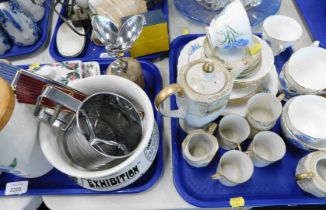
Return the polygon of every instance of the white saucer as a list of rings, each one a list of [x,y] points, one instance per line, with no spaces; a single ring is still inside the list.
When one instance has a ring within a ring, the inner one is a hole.
[[[178,60],[177,70],[179,71],[182,67],[193,61],[197,60],[204,57],[203,51],[203,47],[205,38],[205,36],[202,36],[195,39],[186,44],[180,53]]]
[[[263,86],[264,92],[270,93],[274,95],[277,95],[278,89],[278,74],[275,66],[271,67],[273,68],[270,72],[266,77],[263,82]],[[244,105],[228,105],[222,114],[222,115],[233,114],[238,114],[242,116],[245,116],[246,108],[246,104],[242,104]]]

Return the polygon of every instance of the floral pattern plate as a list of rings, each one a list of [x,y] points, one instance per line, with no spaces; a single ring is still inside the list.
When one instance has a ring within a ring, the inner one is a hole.
[[[101,74],[100,69],[99,63],[97,62],[84,62],[77,60],[75,61],[68,61],[46,65],[42,66],[38,64],[34,64],[30,66],[28,70],[51,79],[52,79],[61,83],[64,85],[69,85],[76,80],[77,80],[88,77],[100,75]]]

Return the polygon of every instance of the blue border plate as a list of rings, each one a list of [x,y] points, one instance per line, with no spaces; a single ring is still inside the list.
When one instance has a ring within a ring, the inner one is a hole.
[[[63,57],[58,51],[56,44],[56,38],[59,28],[63,22],[60,18],[59,18],[55,28],[54,31],[50,45],[49,50],[50,53],[53,58],[58,61],[65,61],[73,59],[77,60],[88,61],[101,61],[112,60],[112,58],[108,59],[109,58],[100,58],[101,53],[105,53],[105,51],[104,47],[95,45],[94,43],[90,41],[90,34],[88,35],[86,39],[87,39],[85,47],[83,51],[79,56],[72,58]],[[159,52],[161,53],[157,53],[140,57],[138,58],[140,59],[147,60],[151,60],[159,58],[163,58],[167,56],[169,52]],[[164,15],[167,21],[168,22],[169,22],[168,17],[169,17],[168,10],[168,0],[163,0],[163,1],[162,5],[159,5],[151,9],[162,9]],[[60,14],[64,14],[64,8],[63,7]],[[126,56],[129,56],[129,53],[127,53]]]
[[[219,149],[218,153],[210,164],[204,168],[193,168],[184,161],[181,151],[181,144],[186,135],[180,127],[177,119],[172,119],[171,122],[173,172],[174,184],[179,194],[189,203],[199,207],[213,208],[230,207],[230,198],[243,197],[245,201],[245,206],[251,206],[249,207],[260,206],[287,205],[320,204],[326,204],[326,199],[317,198],[302,191],[296,184],[294,175],[296,166],[300,158],[306,155],[306,151],[300,150],[288,144],[287,145],[287,152],[284,158],[276,163],[264,168],[255,168],[253,177],[246,183],[233,187],[226,187],[222,185],[217,181],[210,180],[210,176],[215,173],[218,162],[221,156],[225,152],[223,149]],[[177,75],[177,63],[180,52],[187,43],[201,35],[187,35],[176,38],[171,45],[170,58],[170,83],[175,83]],[[292,53],[291,49],[284,51],[280,56],[275,58],[275,63],[279,72]],[[279,121],[272,130],[282,135]],[[176,110],[177,106],[175,100],[171,100],[171,108]],[[244,148],[248,147],[245,143]]]
[[[85,189],[77,185],[74,181],[64,174],[59,171],[54,169],[47,174],[39,178],[29,179],[20,178],[13,175],[3,173],[0,177],[0,196],[4,196],[6,183],[11,182],[27,180],[29,182],[28,187],[28,191],[25,195],[69,195],[92,194],[129,194],[142,192],[148,189],[157,182],[162,174],[164,165],[163,142],[162,136],[163,134],[163,123],[161,115],[155,111],[155,117],[160,133],[160,144],[157,156],[149,170],[138,180],[134,183],[122,189],[110,192],[98,192]],[[156,94],[162,89],[162,80],[158,68],[152,63],[145,61],[140,61],[143,71],[145,82],[145,91],[153,104]],[[103,75],[104,74],[110,62],[101,62],[100,65]],[[22,68],[28,68],[28,66],[22,66]],[[153,108],[155,110],[154,105]]]
[[[221,11],[212,11],[205,8],[200,5],[194,0],[173,0],[175,6],[178,11],[186,18],[192,21],[202,24],[209,25],[214,16],[218,14]],[[281,0],[262,0],[262,2],[259,6],[248,9],[247,11],[250,21],[252,27],[259,25],[262,22],[268,17],[277,13],[280,8],[281,4]]]
[[[39,40],[35,43],[32,45],[24,47],[20,47],[13,44],[12,43],[12,48],[3,55],[0,55],[0,59],[6,58],[10,58],[12,57],[25,55],[33,53],[36,51],[46,43],[49,33],[49,26],[51,26],[51,21],[50,17],[52,12],[48,5],[44,3],[45,9],[45,14],[43,18],[43,19],[38,22],[38,26],[39,26],[42,32],[41,31],[41,36]],[[51,0],[46,0],[49,2],[51,2]]]

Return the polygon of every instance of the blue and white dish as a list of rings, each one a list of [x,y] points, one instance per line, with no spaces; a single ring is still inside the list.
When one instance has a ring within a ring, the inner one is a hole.
[[[28,46],[34,44],[39,38],[40,34],[40,30],[36,23],[34,23],[32,19],[26,15],[19,5],[14,1],[10,1],[6,2],[0,2],[0,22],[2,26],[15,44],[19,46]]]
[[[283,110],[281,123],[283,132],[287,138],[290,143],[299,148],[306,150],[326,150],[326,132],[323,126],[325,125],[326,121],[326,99],[320,96],[310,95],[301,95],[303,96],[298,96],[291,99],[286,103]]]
[[[6,52],[11,48],[11,44],[7,34],[4,31],[0,26],[0,55],[2,55]]]
[[[20,5],[20,6],[27,15],[31,17],[34,22],[36,22],[40,21],[43,17],[45,13],[45,8],[43,4],[44,3],[37,3],[37,1],[33,0],[12,0],[14,1]]]

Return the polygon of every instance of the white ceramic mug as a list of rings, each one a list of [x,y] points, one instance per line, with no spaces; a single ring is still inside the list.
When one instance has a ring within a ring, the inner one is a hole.
[[[286,49],[292,46],[292,44],[300,38],[302,34],[302,28],[300,24],[295,20],[292,18],[286,16],[280,15],[274,15],[265,19],[263,23],[263,39],[265,39],[270,45],[272,49],[275,56],[278,55]]]
[[[6,53],[11,47],[11,44],[7,34],[5,32],[2,28],[1,26],[0,28],[0,55],[2,55]]]
[[[2,26],[15,44],[19,46],[28,46],[34,44],[39,38],[40,30],[30,17],[26,15],[20,6],[14,1],[10,1],[6,2],[0,2],[0,22]]]
[[[282,105],[279,98],[269,93],[259,93],[250,98],[247,104],[246,117],[250,125],[253,129],[258,131],[263,130],[268,130],[274,127],[278,118],[279,118],[282,112]]]
[[[210,25],[207,29],[207,36],[210,43],[214,48],[224,48],[228,49],[233,48],[242,48],[246,46],[251,42],[252,38],[252,32],[248,16],[244,6],[240,0],[234,0],[224,8],[224,10],[214,17],[211,21]]]
[[[215,174],[210,178],[214,179],[218,179],[222,185],[224,185],[230,187],[246,182],[251,178],[253,174],[254,168],[253,164],[250,158],[244,153],[240,151],[236,150],[232,150],[227,152],[222,156],[218,165],[216,174]]]
[[[217,126],[214,122],[209,128],[208,131],[207,131],[200,129],[191,131],[186,137],[182,143],[182,153],[184,158],[188,163],[190,165],[198,168],[207,166],[210,163],[217,152],[219,147],[218,142],[216,138],[213,134]]]
[[[326,152],[324,151],[316,151],[318,152],[313,152],[302,158],[297,165],[295,174],[297,183],[300,188],[306,192],[311,194],[317,197],[326,197]]]
[[[224,149],[229,150],[233,149],[237,147],[241,150],[241,148],[240,144],[249,137],[250,131],[250,127],[246,119],[239,115],[232,114],[224,117],[221,120],[218,127],[219,141],[220,146]]]
[[[283,140],[280,136],[273,132],[269,131],[263,131],[256,134],[256,135],[251,143],[248,148],[247,152],[246,152],[252,160],[255,166],[258,167],[264,167],[278,161],[283,158],[286,152],[286,148],[285,144]]]

